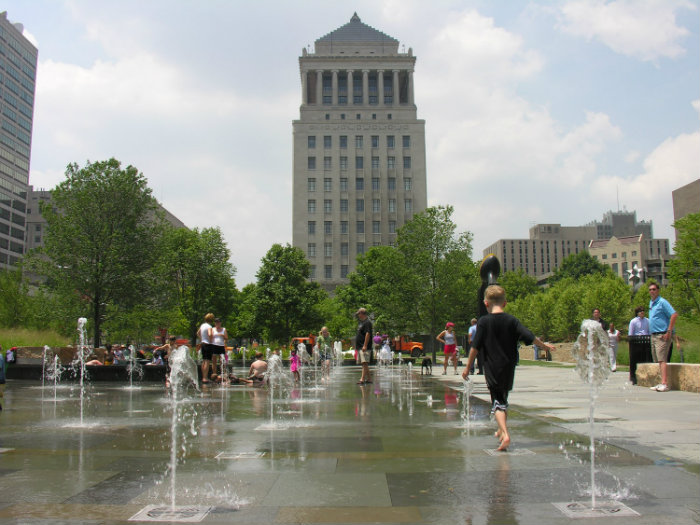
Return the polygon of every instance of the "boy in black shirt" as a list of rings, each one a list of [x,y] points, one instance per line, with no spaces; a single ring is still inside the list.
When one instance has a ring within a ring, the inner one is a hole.
[[[469,371],[480,349],[481,350],[485,365],[485,376],[492,400],[492,413],[498,424],[496,435],[500,442],[499,451],[506,451],[510,443],[510,439],[507,429],[508,392],[512,389],[518,354],[517,347],[519,340],[529,345],[534,342],[538,346],[554,350],[554,346],[544,342],[536,337],[513,316],[504,312],[506,302],[505,291],[501,286],[491,285],[485,290],[484,301],[488,314],[478,320],[476,333],[472,341],[467,365],[462,375],[463,379],[468,380]]]

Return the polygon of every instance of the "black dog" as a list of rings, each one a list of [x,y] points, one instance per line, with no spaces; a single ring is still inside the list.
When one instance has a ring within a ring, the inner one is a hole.
[[[425,374],[428,375],[432,375],[432,358],[427,356],[422,359],[421,370],[421,375]]]

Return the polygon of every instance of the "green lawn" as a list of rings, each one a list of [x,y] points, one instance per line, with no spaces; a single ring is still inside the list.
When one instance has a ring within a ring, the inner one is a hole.
[[[60,347],[75,343],[71,340],[52,331],[30,330],[22,328],[0,328],[0,340],[3,350],[13,347],[27,346],[42,347],[45,345],[52,347]]]

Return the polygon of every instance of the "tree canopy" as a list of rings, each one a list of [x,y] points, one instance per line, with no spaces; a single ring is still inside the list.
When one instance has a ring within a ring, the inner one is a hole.
[[[587,275],[598,275],[603,276],[610,272],[610,268],[597,260],[588,251],[582,251],[577,254],[572,254],[563,259],[560,267],[556,269],[554,273],[547,281],[552,284],[563,279],[568,278],[578,279]]]
[[[148,289],[147,276],[157,256],[163,223],[156,211],[156,204],[144,176],[133,166],[122,167],[120,162],[113,158],[106,161],[88,163],[82,168],[75,163],[67,166],[65,180],[52,190],[52,202],[50,206],[43,204],[40,211],[47,222],[48,230],[44,245],[30,260],[30,268],[44,278],[46,285],[53,293],[61,295],[65,300],[77,302],[90,311],[95,346],[100,344],[101,325],[113,307],[127,308],[139,302],[144,289]]]
[[[678,233],[674,247],[675,257],[669,264],[668,274],[672,289],[673,300],[677,310],[687,315],[691,312],[700,312],[700,213],[693,213],[678,220],[673,224]]]
[[[311,267],[303,252],[298,248],[288,245],[274,244],[262,259],[260,267],[256,275],[254,325],[264,330],[269,339],[288,342],[295,335],[318,331],[323,321],[319,313],[320,303],[328,296],[318,283],[309,281]]]

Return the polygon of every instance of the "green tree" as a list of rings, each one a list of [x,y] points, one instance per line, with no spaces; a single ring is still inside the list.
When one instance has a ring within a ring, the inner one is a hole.
[[[164,242],[164,248],[160,258],[160,273],[170,285],[175,296],[175,304],[186,323],[188,336],[194,345],[197,331],[206,313],[211,312],[224,320],[232,320],[236,313],[237,299],[237,291],[234,278],[235,268],[230,261],[230,253],[219,227],[217,227],[201,229],[172,229],[167,232]]]
[[[672,297],[677,309],[687,315],[693,311],[700,312],[700,213],[693,213],[678,220],[673,224],[678,233],[677,239],[674,245],[675,258],[669,263],[668,274],[670,282],[674,291]]]
[[[429,334],[434,362],[436,357],[436,348],[435,337],[446,321],[453,317],[458,306],[473,297],[473,302],[476,306],[476,288],[471,290],[457,287],[461,280],[464,284],[473,282],[474,265],[472,261],[471,232],[458,233],[452,218],[453,206],[435,206],[417,214],[397,232],[397,248],[404,257],[407,271],[411,278],[404,289],[405,299],[413,310],[412,322],[416,332]]]
[[[256,275],[257,279],[255,295],[255,325],[264,329],[268,337],[273,340],[289,342],[296,333],[318,332],[322,320],[318,307],[327,295],[317,282],[308,282],[310,275],[310,264],[301,250],[289,245],[274,244],[262,259],[260,267]]]
[[[548,280],[549,284],[553,284],[560,280],[567,278],[578,279],[586,275],[598,275],[602,276],[610,272],[610,268],[598,261],[586,251],[582,251],[577,254],[572,254],[563,259],[560,267],[555,270],[554,274]]]
[[[504,272],[499,278],[499,284],[506,290],[508,302],[513,302],[519,299],[536,293],[540,291],[536,279],[526,273],[521,267],[516,270]]]
[[[146,276],[153,265],[162,231],[162,220],[156,212],[156,204],[144,176],[133,166],[122,167],[120,162],[112,158],[107,161],[88,163],[82,169],[76,164],[67,165],[65,180],[52,190],[52,205],[41,204],[41,213],[47,222],[48,230],[44,246],[29,258],[29,268],[43,277],[48,288],[68,302],[78,300],[88,309],[92,327],[94,344],[99,346],[102,324],[108,314],[107,305],[126,308],[140,301],[143,290],[147,289]]]
[[[0,326],[11,328],[25,326],[30,309],[27,285],[20,269],[14,270],[4,270],[0,271]]]

